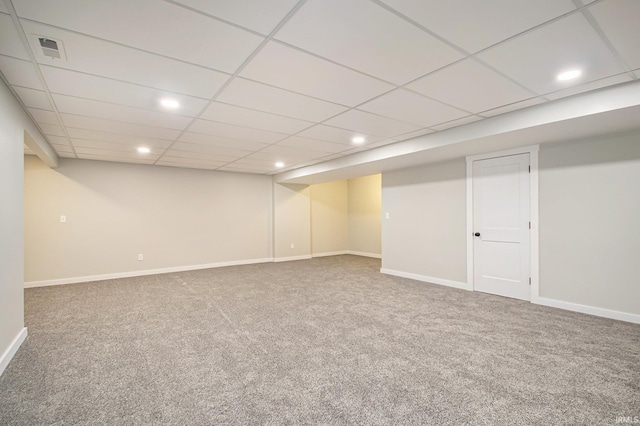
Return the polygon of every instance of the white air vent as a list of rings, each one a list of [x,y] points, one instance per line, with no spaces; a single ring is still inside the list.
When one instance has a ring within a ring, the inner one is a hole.
[[[37,56],[48,61],[58,61],[62,60],[66,61],[66,57],[62,41],[48,37],[39,35],[33,35],[32,41],[34,46],[34,50]]]
[[[39,40],[40,45],[42,48],[43,54],[50,57],[60,59],[60,54],[58,46],[58,43],[54,40],[42,37],[40,37]]]

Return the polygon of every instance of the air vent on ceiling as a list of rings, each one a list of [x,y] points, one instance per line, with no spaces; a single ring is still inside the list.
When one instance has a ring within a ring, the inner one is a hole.
[[[58,46],[58,43],[54,40],[46,38],[40,37],[39,40],[40,45],[42,48],[43,54],[50,57],[60,59],[60,54]]]
[[[34,42],[37,46],[34,46],[37,55],[44,58],[48,60],[66,60],[63,44],[61,40],[57,40],[49,37],[38,35],[34,35]]]

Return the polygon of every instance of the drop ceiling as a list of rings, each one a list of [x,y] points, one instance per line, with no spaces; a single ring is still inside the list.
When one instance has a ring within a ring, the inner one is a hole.
[[[640,76],[640,38],[637,34],[640,11],[639,0],[460,0],[438,1],[410,0],[135,0],[0,0],[0,69],[2,76],[60,157],[251,173],[272,174],[289,171],[445,130],[582,93],[635,80]],[[64,52],[63,59],[51,59],[43,54],[37,38],[56,39]],[[577,80],[561,82],[555,78],[559,72],[580,67],[582,74]],[[171,112],[159,103],[166,98],[178,101],[181,107]],[[351,141],[358,135],[366,139],[359,147]],[[150,154],[137,153],[139,146],[150,147]]]

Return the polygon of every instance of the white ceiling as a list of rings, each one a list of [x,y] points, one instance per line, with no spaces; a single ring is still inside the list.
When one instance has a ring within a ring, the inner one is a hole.
[[[508,112],[640,78],[639,0],[459,0],[437,1],[411,0],[56,0],[0,0],[0,72],[60,157],[65,157],[266,174],[289,171],[470,123],[477,123]],[[66,58],[53,60],[42,55],[37,35],[61,41]],[[555,80],[559,72],[575,67],[583,69],[582,77],[568,83]],[[179,101],[180,109],[164,111],[159,102],[166,97]],[[366,143],[357,147],[350,140],[363,135]],[[148,155],[136,152],[139,145],[150,148]],[[275,162],[286,164],[279,170]]]

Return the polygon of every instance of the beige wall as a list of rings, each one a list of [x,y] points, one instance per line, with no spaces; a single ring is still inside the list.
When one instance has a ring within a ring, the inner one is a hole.
[[[59,168],[51,169],[34,157],[25,157],[25,217],[26,281],[30,282],[199,265],[266,259],[271,258],[271,177],[264,176],[70,159],[61,159]],[[60,215],[67,215],[67,223],[60,223]],[[136,260],[139,253],[144,255],[144,261]]]
[[[351,252],[375,256],[381,255],[381,175],[377,174],[348,180],[348,247]]]
[[[349,247],[348,185],[346,181],[338,181],[310,186],[311,208],[311,250],[313,256],[340,252],[346,252]]]
[[[311,233],[310,190],[308,185],[294,185],[273,183],[273,190],[274,205],[273,250],[275,260],[286,260],[290,258],[311,257]]]
[[[385,269],[460,283],[466,282],[466,167],[464,159],[455,161],[384,173],[382,177],[382,267]]]
[[[640,315],[640,230],[638,223],[640,216],[640,131],[629,134],[598,138],[587,141],[542,146],[540,152],[540,295],[546,298]]]
[[[24,313],[23,290],[24,273],[23,202],[23,145],[26,131],[31,137],[44,144],[44,139],[3,82],[0,80],[0,375],[17,347],[13,344],[24,331]]]
[[[640,215],[640,132],[551,145],[541,145],[539,156],[539,216],[540,296],[547,299],[632,314],[640,314],[640,287],[638,278],[640,274],[640,232],[636,224]],[[466,283],[466,238],[465,161],[461,159],[456,161],[385,173],[383,177],[383,216],[389,211],[389,219],[383,219],[383,268],[420,276]]]

